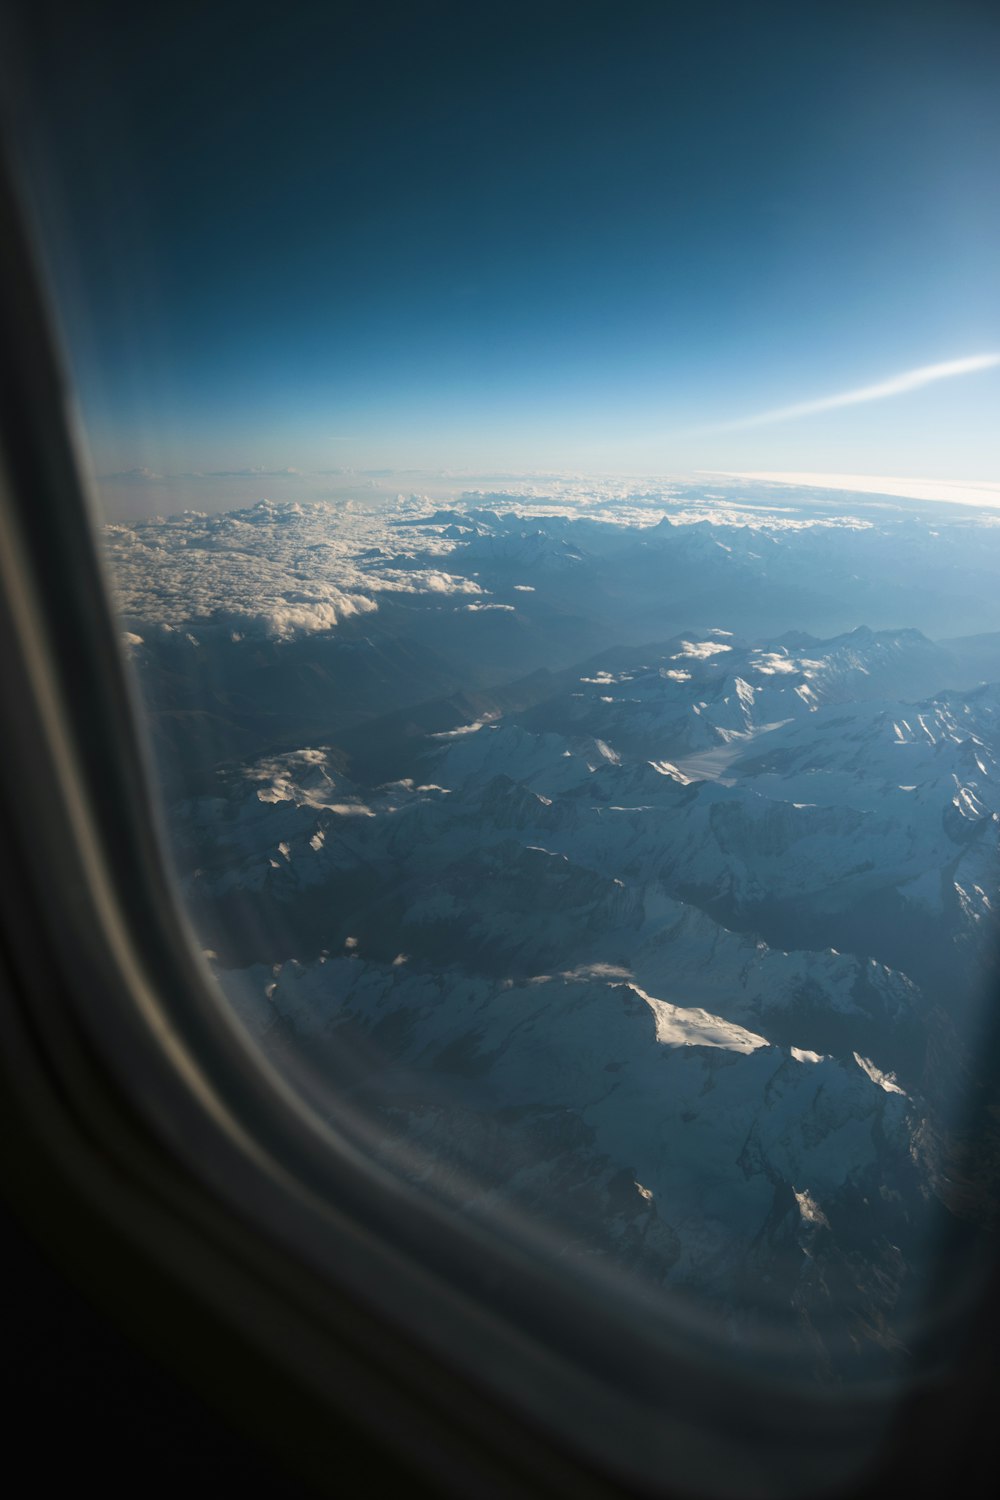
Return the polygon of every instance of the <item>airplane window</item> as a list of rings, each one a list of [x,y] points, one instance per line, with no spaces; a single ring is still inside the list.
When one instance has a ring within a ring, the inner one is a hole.
[[[880,1402],[866,1462],[906,1391],[948,1353],[949,1330],[994,1250],[1000,1110],[993,1021],[1000,893],[1000,479],[997,450],[997,15],[971,7],[724,6],[686,16],[666,5],[360,6],[90,8],[83,17],[43,3],[20,18],[19,144],[78,411],[79,446],[154,778],[171,874],[216,990],[268,1061],[371,1169],[533,1265],[740,1380]]]

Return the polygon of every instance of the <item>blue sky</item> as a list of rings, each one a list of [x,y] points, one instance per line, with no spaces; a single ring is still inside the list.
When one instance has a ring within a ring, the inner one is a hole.
[[[1000,15],[992,5],[946,4],[536,4],[167,6],[155,25],[146,12],[97,6],[55,40],[32,39],[53,273],[95,472],[358,468],[665,472],[713,467],[1000,479],[1000,367],[983,367],[882,398],[750,425],[745,419],[881,383],[902,372],[1000,351],[1000,89]]]

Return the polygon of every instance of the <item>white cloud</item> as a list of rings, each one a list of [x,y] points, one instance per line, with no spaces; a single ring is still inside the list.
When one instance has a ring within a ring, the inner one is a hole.
[[[478,720],[451,730],[436,732],[428,736],[432,739],[451,739],[479,732],[484,727],[491,722],[495,715],[489,715]]]
[[[997,366],[1000,362],[1000,353],[988,353],[920,367],[895,375],[877,383],[829,396],[794,404],[713,426],[712,431],[737,430],[786,421],[843,407],[901,395],[940,380],[973,373]]]
[[[1000,481],[928,480],[866,475],[760,471],[735,473],[726,471],[726,477],[812,488],[824,488],[849,492],[889,495],[902,498],[1000,508]]]
[[[247,636],[280,640],[332,631],[346,618],[377,611],[379,595],[409,593],[447,597],[480,596],[484,592],[476,580],[426,564],[428,550],[440,554],[454,550],[454,543],[429,547],[423,534],[414,541],[387,529],[396,512],[356,512],[320,503],[263,501],[241,510],[211,515],[193,511],[128,524],[116,523],[105,527],[105,542],[124,625],[138,633],[149,627],[185,632],[189,625],[224,631],[234,642]]]
[[[732,646],[716,642],[692,642],[684,640],[681,643],[681,651],[670,659],[676,660],[682,657],[700,659],[706,659],[714,655],[732,651]]]

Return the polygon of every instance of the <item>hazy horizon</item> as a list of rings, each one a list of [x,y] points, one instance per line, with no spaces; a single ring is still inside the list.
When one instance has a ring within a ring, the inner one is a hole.
[[[629,489],[676,484],[703,484],[707,491],[716,485],[732,486],[734,482],[859,495],[878,495],[919,504],[959,505],[1000,510],[1000,481],[799,472],[704,470],[658,474],[583,474],[566,471],[495,472],[415,470],[311,472],[291,468],[283,470],[249,470],[198,474],[158,474],[145,468],[93,478],[92,486],[100,517],[109,521],[131,521],[194,510],[217,514],[245,508],[265,499],[276,502],[385,503],[409,491],[431,501],[458,500],[482,490],[484,486],[501,486],[496,492],[513,500],[533,496],[544,499],[545,488],[587,483],[619,486],[624,499]]]

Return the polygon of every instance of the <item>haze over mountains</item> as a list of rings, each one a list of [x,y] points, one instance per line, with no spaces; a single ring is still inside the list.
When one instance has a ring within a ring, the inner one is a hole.
[[[931,1248],[945,1239],[971,1247],[994,1221],[1000,1140],[990,1011],[996,984],[1000,759],[1000,517],[984,510],[730,481],[641,486],[567,479],[545,493],[472,494],[444,509],[413,496],[384,507],[271,505],[107,528],[125,631],[168,798],[171,836],[190,913],[234,1006],[275,1060],[327,1080],[329,1113],[383,1160],[466,1214],[541,1225],[560,1257],[625,1270],[648,1292],[683,1295],[728,1347],[808,1352],[810,1374],[829,1380],[894,1369],[911,1356]]]

